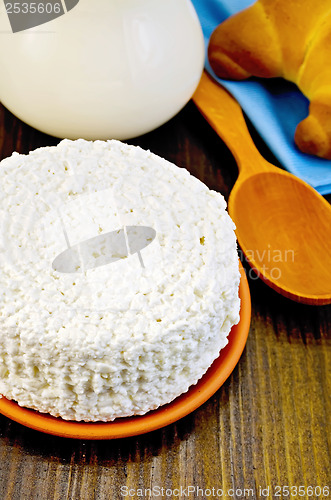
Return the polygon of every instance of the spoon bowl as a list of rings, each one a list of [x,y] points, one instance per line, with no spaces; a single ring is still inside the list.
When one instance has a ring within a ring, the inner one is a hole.
[[[193,99],[199,110],[230,149],[238,164],[239,176],[230,195],[228,205],[229,213],[235,223],[238,242],[247,260],[258,276],[279,293],[293,300],[307,304],[318,305],[331,303],[331,208],[328,202],[310,186],[300,179],[291,174],[272,165],[261,156],[251,138],[240,106],[224,88],[204,72]]]

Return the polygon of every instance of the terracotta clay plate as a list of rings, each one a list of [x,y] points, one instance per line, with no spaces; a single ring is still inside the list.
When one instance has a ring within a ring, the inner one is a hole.
[[[249,288],[244,270],[240,262],[241,279],[239,292],[241,300],[240,323],[233,327],[229,335],[229,342],[199,382],[186,393],[177,398],[172,402],[142,416],[124,418],[120,418],[108,423],[101,422],[89,423],[68,421],[21,407],[16,403],[0,397],[0,413],[19,423],[28,427],[45,433],[69,438],[84,439],[112,439],[133,436],[149,432],[171,424],[195,410],[205,402],[216,392],[229,376],[237,364],[245,346],[250,325],[251,311],[251,304]]]

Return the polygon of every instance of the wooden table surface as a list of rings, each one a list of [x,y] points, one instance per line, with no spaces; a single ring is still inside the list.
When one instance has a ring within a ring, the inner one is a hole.
[[[247,344],[240,360],[229,379],[203,406],[174,424],[141,436],[111,441],[85,441],[53,437],[24,427],[0,415],[0,500],[37,499],[79,500],[136,498],[236,498],[331,498],[330,476],[330,352],[331,308],[300,305],[280,296],[255,277],[244,261],[250,286],[252,303],[252,319]],[[190,102],[175,118],[157,130],[129,142],[150,150],[187,169],[211,188],[220,192],[227,198],[237,176],[237,166],[228,150]],[[41,146],[58,144],[58,140],[39,132],[24,124],[4,108],[0,106],[0,158],[8,157],[14,151],[24,153]],[[255,140],[269,160],[272,156],[255,135]]]

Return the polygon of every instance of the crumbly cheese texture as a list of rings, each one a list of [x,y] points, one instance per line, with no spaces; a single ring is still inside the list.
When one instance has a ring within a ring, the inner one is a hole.
[[[201,378],[226,344],[231,327],[239,321],[240,300],[238,294],[240,277],[234,225],[227,212],[224,198],[192,176],[188,172],[149,152],[117,141],[64,140],[58,146],[41,148],[26,155],[15,154],[0,163],[0,260],[0,394],[26,407],[70,420],[81,421],[110,421],[116,418],[143,414],[169,402],[185,392]],[[60,272],[52,267],[55,258],[67,249],[96,236],[119,230],[127,226],[150,227],[155,231],[155,238],[139,252],[110,263],[78,272]]]

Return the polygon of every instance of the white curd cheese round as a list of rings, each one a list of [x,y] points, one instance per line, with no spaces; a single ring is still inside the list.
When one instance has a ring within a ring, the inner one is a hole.
[[[231,327],[239,321],[240,301],[238,291],[240,277],[234,225],[227,212],[224,198],[192,176],[188,172],[149,152],[117,141],[64,140],[56,147],[39,148],[26,156],[15,153],[0,163],[0,247],[0,326],[0,394],[23,406],[71,420],[110,421],[119,417],[143,414],[169,402],[186,391],[201,378],[226,344]]]

